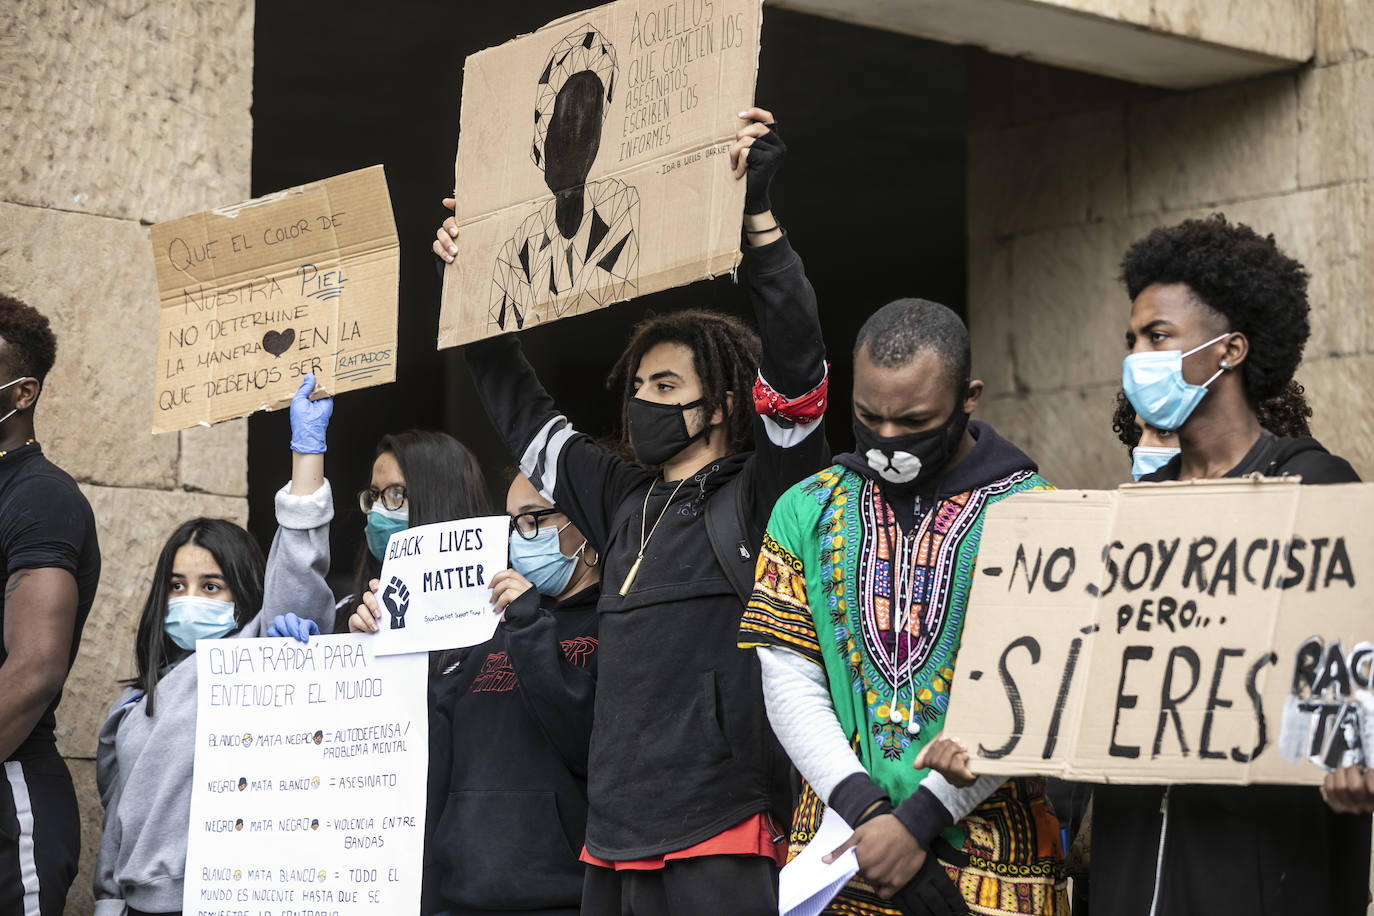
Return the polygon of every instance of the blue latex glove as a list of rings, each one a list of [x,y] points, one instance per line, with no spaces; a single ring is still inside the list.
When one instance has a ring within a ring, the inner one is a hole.
[[[311,401],[308,396],[314,389],[315,379],[313,374],[308,374],[291,400],[289,414],[292,433],[290,446],[292,451],[302,454],[323,454],[326,450],[326,431],[332,412],[332,396]]]
[[[276,617],[268,629],[266,635],[270,637],[288,637],[293,638],[302,643],[307,644],[310,636],[320,635],[320,630],[314,621],[301,618],[292,612]]]

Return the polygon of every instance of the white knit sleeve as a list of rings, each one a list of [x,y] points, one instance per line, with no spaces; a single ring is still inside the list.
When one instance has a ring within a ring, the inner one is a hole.
[[[855,773],[867,775],[857,756],[852,750],[836,715],[823,667],[784,647],[756,647],[760,662],[764,697],[769,720],[778,739],[798,770],[821,799],[828,802],[831,792],[840,781]]]

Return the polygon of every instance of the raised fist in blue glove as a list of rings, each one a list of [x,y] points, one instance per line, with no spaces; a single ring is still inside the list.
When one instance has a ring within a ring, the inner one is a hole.
[[[309,397],[315,386],[315,378],[313,373],[306,376],[291,401],[289,414],[292,433],[290,446],[292,451],[302,454],[323,454],[326,450],[326,431],[332,411],[332,397],[326,397],[311,401]]]
[[[266,635],[270,637],[288,637],[293,638],[302,643],[308,643],[310,636],[320,635],[320,631],[314,620],[304,619],[293,613],[288,613],[276,617],[268,629]]]

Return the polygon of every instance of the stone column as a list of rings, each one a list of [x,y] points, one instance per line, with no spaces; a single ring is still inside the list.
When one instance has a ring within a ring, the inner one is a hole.
[[[133,673],[133,635],[157,554],[175,524],[200,514],[247,521],[246,421],[156,437],[150,434],[159,301],[147,228],[151,223],[250,197],[253,0],[186,2],[11,0],[0,9],[0,230],[0,289],[36,307],[51,319],[58,339],[58,357],[37,408],[37,435],[47,454],[80,482],[96,514],[103,557],[101,584],[58,715],[58,740],[75,778],[83,819],[82,869],[68,899],[68,913],[89,914],[92,905],[91,877],[103,815],[94,780],[97,731],[122,679]]]

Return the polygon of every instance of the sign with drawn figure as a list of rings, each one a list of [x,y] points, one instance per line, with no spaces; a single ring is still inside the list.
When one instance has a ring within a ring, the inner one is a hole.
[[[620,0],[560,19],[531,34],[470,56],[465,64],[455,185],[458,257],[445,271],[438,346],[451,346],[593,310],[618,301],[728,272],[738,263],[744,183],[733,178],[726,155],[741,124],[736,115],[752,105],[758,61],[762,0]]]
[[[1007,774],[1041,773],[1091,781],[1318,784],[1333,767],[1374,764],[1374,485],[1303,486],[1293,481],[1228,480],[1124,487],[1117,491],[1059,491],[1014,496],[988,510],[945,729],[969,745],[974,771]]]
[[[472,646],[491,638],[500,619],[492,610],[490,590],[491,578],[507,567],[509,524],[507,515],[456,520],[414,527],[390,536],[379,578],[378,600],[384,614],[373,642],[378,654],[411,653]]]
[[[427,660],[424,655],[377,657],[365,636],[341,634],[313,637],[307,646],[288,639],[199,640],[197,653],[198,697],[195,755],[183,901],[187,916],[235,913],[274,916],[314,912],[351,916],[419,911],[428,760]]]
[[[383,167],[375,166],[242,203],[154,225],[150,232],[162,308],[153,394],[153,432],[168,432],[286,406],[307,374],[315,374],[317,392],[330,395],[395,380],[399,247]]]

